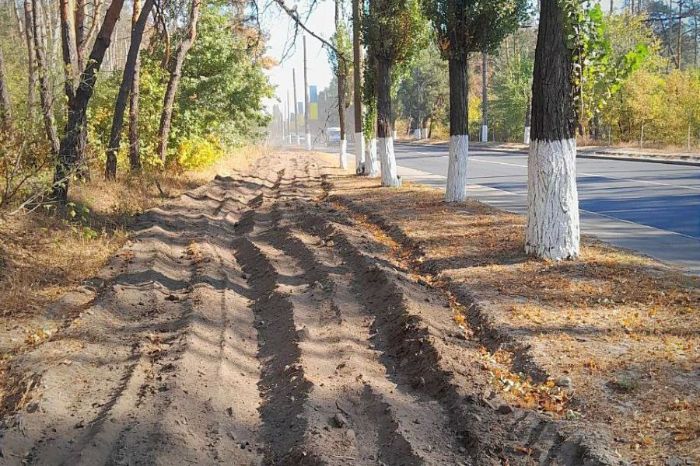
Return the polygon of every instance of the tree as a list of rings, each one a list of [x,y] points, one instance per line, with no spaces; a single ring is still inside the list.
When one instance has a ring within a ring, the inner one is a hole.
[[[494,68],[499,70],[493,75],[492,86],[491,122],[494,130],[506,140],[511,141],[518,141],[523,139],[525,133],[528,129],[529,109],[532,88],[533,58],[526,50],[519,50],[506,60],[498,57]]]
[[[402,117],[409,119],[411,129],[427,128],[436,119],[442,120],[447,113],[447,105],[449,98],[449,88],[447,76],[447,67],[445,61],[440,59],[436,46],[432,44],[419,52],[405,78],[399,83],[398,95]]]
[[[44,45],[44,39],[45,35],[42,26],[42,22],[39,13],[38,0],[32,0],[32,18],[31,27],[33,31],[32,35],[34,39],[34,49],[36,56],[36,63],[38,75],[41,106],[42,115],[47,138],[51,146],[52,153],[56,156],[59,152],[59,142],[53,112],[53,99],[51,95],[49,80],[49,72]]]
[[[183,65],[188,52],[193,45],[196,37],[197,28],[202,0],[192,0],[186,33],[179,45],[175,55],[175,59],[170,68],[170,75],[164,99],[158,136],[158,153],[162,162],[165,163],[167,155],[168,140],[171,128],[173,107],[182,72]]]
[[[33,124],[34,120],[35,95],[36,81],[35,58],[34,44],[33,29],[32,25],[33,21],[32,0],[24,0],[23,4],[24,8],[24,15],[25,25],[24,29],[25,33],[25,39],[28,56],[27,63],[28,71],[27,113],[30,124]]]
[[[119,149],[123,123],[123,118],[126,108],[129,95],[134,81],[134,77],[144,30],[147,21],[155,0],[146,0],[136,22],[132,28],[130,45],[126,62],[124,67],[122,79],[117,97],[115,101],[115,107],[106,160],[105,175],[106,179],[116,179],[117,159],[117,153]],[[134,10],[138,9],[138,3],[134,1]]]
[[[10,98],[8,90],[8,83],[5,72],[5,68],[4,57],[2,49],[0,47],[0,130],[3,130],[7,128],[11,125],[12,113]]]
[[[360,0],[352,0],[353,67],[353,86],[354,108],[355,151],[356,167],[356,173],[360,174],[366,172],[365,159],[365,145],[363,129],[362,88],[362,82],[361,78],[363,68],[362,61],[361,36],[362,24]]]
[[[466,197],[468,145],[468,92],[467,63],[469,54],[475,52],[487,52],[497,47],[504,37],[516,29],[526,14],[527,0],[423,0],[426,15],[432,22],[435,29],[438,45],[444,58],[448,60],[450,91],[450,141],[448,174],[445,198],[447,202],[462,202]]]
[[[335,50],[329,49],[329,59],[333,72],[337,79],[337,87],[338,109],[340,133],[340,142],[339,165],[341,169],[347,168],[347,142],[346,131],[345,112],[350,103],[350,94],[351,90],[347,83],[351,70],[351,65],[347,57],[351,56],[351,48],[352,46],[345,22],[341,17],[341,0],[335,0],[335,26],[336,30],[331,42]]]
[[[420,12],[418,0],[369,0],[369,10],[365,17],[365,41],[376,69],[377,134],[379,156],[381,167],[382,186],[395,187],[401,185],[398,177],[393,144],[393,132],[392,123],[393,119],[391,94],[392,88],[392,72],[395,65],[410,59],[423,44],[425,36],[425,21]]]
[[[380,173],[379,161],[377,155],[377,140],[376,136],[377,122],[377,107],[376,70],[376,60],[370,54],[364,62],[363,73],[362,97],[365,108],[365,112],[363,120],[363,132],[367,141],[366,150],[366,172],[369,177],[378,177]]]
[[[141,162],[139,136],[139,116],[140,94],[140,65],[141,63],[140,54],[137,54],[134,65],[131,87],[129,106],[128,131],[130,168],[132,172],[139,172],[142,166]],[[132,19],[132,28],[135,28],[140,17],[141,9],[141,0],[134,0]]]
[[[575,83],[580,82],[580,72],[574,73],[574,63],[583,61],[585,57],[573,55],[582,48],[576,32],[582,16],[578,0],[542,0],[534,67],[532,107],[532,129],[528,163],[528,202],[525,252],[544,258],[556,260],[576,258],[579,253],[580,233],[578,200],[576,182],[576,143],[575,134],[577,119],[574,98],[578,93]]]
[[[78,87],[73,98],[68,103],[68,116],[65,133],[61,140],[54,178],[53,198],[59,202],[66,204],[70,178],[74,174],[75,164],[81,150],[80,144],[86,121],[88,104],[93,94],[98,72],[103,60],[106,51],[110,45],[112,33],[120,14],[123,4],[123,0],[112,0],[103,20],[85,68],[82,72],[79,81]]]

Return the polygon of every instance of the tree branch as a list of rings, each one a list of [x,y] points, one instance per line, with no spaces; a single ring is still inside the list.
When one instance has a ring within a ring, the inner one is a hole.
[[[330,42],[316,34],[306,26],[300,18],[298,12],[296,8],[290,8],[286,5],[284,0],[274,0],[287,15],[295,21],[295,23],[310,35],[320,41],[324,46],[328,48],[334,53],[342,60],[346,62],[350,60],[346,57],[334,46]]]

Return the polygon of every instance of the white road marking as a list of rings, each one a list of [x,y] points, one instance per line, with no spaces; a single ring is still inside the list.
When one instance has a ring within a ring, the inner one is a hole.
[[[653,181],[613,177],[604,175],[579,172],[578,175],[599,177],[612,180],[633,182],[645,184],[664,186],[675,188],[686,189],[696,191],[700,191],[700,187],[686,186]],[[483,163],[503,165],[527,168],[527,165],[504,162],[500,162],[480,159],[476,157],[470,157],[469,160]]]

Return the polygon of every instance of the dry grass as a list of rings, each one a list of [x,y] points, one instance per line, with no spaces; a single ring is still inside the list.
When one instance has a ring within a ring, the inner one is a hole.
[[[611,426],[621,454],[639,464],[663,464],[671,458],[700,458],[700,280],[671,270],[649,259],[585,238],[581,258],[574,262],[548,262],[530,258],[523,253],[524,218],[471,201],[456,206],[442,203],[442,194],[432,189],[410,185],[397,190],[378,189],[376,180],[344,178],[335,181],[334,196],[363,206],[385,218],[387,226],[397,227],[425,252],[415,265],[432,276],[435,281],[466,287],[483,308],[493,326],[518,345],[550,378],[536,383],[515,370],[503,371],[512,355],[502,351],[484,355],[483,367],[512,403],[526,407],[536,407],[557,417],[580,417]],[[564,395],[552,382],[566,377],[573,385]],[[408,256],[400,251],[395,253],[399,261]]]
[[[4,333],[13,333],[20,321],[27,325],[27,333],[32,331],[29,321],[61,296],[98,272],[112,255],[128,239],[128,228],[135,215],[164,202],[169,198],[207,182],[217,174],[227,175],[245,169],[265,149],[254,147],[236,150],[215,165],[201,170],[175,175],[168,174],[130,178],[126,176],[112,183],[99,178],[86,183],[74,185],[71,190],[72,204],[63,216],[39,209],[30,214],[0,217],[0,293],[2,305],[0,309],[3,325],[0,329],[0,337]],[[7,357],[9,349],[0,344],[0,359]],[[11,338],[21,343],[23,336],[15,335]]]

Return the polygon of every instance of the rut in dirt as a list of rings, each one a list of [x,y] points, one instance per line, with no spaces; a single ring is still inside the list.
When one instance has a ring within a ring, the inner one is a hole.
[[[253,176],[222,177],[142,216],[131,241],[100,275],[106,284],[91,304],[51,340],[12,362],[13,374],[38,380],[28,403],[3,420],[0,432],[0,464],[130,465],[135,464],[356,464],[381,465],[612,464],[606,456],[558,423],[532,412],[500,409],[498,400],[484,401],[489,389],[477,361],[477,341],[447,339],[454,327],[445,293],[422,284],[392,264],[386,247],[343,212],[324,200],[332,188],[328,170],[312,155],[294,152],[260,158],[249,171]]]

